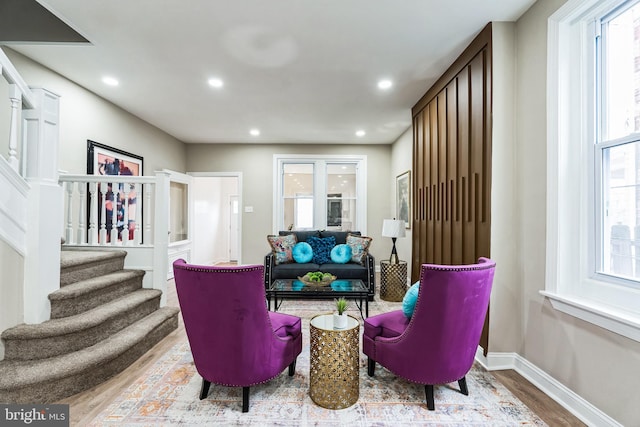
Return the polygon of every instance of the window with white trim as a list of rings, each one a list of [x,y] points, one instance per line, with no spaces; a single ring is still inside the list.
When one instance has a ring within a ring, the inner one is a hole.
[[[548,33],[547,172],[547,271],[544,295],[548,296],[555,308],[633,339],[640,340],[640,0],[570,0],[549,19]]]
[[[274,230],[293,229],[297,230],[312,229],[343,230],[357,230],[364,233],[366,229],[366,156],[320,156],[274,155],[274,170],[277,171],[274,186],[276,190],[274,197]]]

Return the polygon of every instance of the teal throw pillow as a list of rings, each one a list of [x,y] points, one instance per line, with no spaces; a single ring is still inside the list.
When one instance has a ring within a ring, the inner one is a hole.
[[[293,258],[296,263],[308,263],[312,260],[313,256],[313,251],[311,245],[305,242],[299,242],[293,247],[292,252]]]
[[[411,286],[407,291],[403,299],[402,305],[402,309],[404,314],[407,318],[411,318],[413,314],[418,295],[420,282],[418,281]]]
[[[307,242],[312,246],[313,255],[312,262],[319,265],[329,263],[331,262],[331,251],[334,247],[336,243],[334,236],[324,238],[312,237],[307,238]]]
[[[346,244],[341,244],[335,246],[331,251],[330,256],[332,262],[340,264],[346,264],[351,260],[352,256],[352,250],[350,246]]]

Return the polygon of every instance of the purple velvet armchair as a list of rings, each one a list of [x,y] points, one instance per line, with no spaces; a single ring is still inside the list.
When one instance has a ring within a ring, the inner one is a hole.
[[[434,410],[434,385],[451,383],[457,381],[463,394],[468,395],[466,376],[473,363],[486,316],[496,263],[486,258],[480,258],[477,264],[451,266],[427,264],[422,264],[418,296],[412,317],[408,320],[401,309],[367,318],[364,322],[363,351],[368,357],[368,376],[374,376],[376,361],[398,376],[419,384],[424,384],[428,410]]]
[[[262,265],[219,267],[191,265],[180,259],[172,263],[179,302],[196,369],[203,379],[200,400],[208,395],[210,383],[227,386],[243,388],[242,412],[248,412],[250,386],[266,382],[277,376],[288,366],[289,377],[294,375],[296,360],[302,349],[301,318],[289,315],[267,311]]]

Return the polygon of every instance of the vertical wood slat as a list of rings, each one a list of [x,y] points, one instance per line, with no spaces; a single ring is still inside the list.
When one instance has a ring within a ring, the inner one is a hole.
[[[413,192],[415,196],[412,266],[412,281],[419,278],[420,265],[424,263],[448,263],[459,264],[476,262],[479,256],[490,256],[491,198],[491,121],[492,113],[491,24],[488,24],[446,72],[425,94],[412,109],[414,128],[413,162],[414,174]],[[488,352],[488,313],[480,344]]]

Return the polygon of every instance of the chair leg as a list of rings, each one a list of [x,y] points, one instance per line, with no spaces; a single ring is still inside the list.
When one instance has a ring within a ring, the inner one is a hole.
[[[210,386],[211,383],[203,378],[201,390],[200,395],[200,400],[201,400],[205,399],[208,395]]]
[[[461,378],[463,379],[458,380],[459,387],[462,394],[467,395],[469,394],[468,391],[466,380],[466,377]]]
[[[288,375],[290,376],[294,376],[295,372],[296,364],[297,359],[294,359],[292,363],[289,365],[288,370]]]
[[[375,372],[375,366],[376,362],[372,359],[369,356],[368,358],[368,366],[367,370],[368,376],[374,376]]]
[[[243,387],[243,397],[242,408],[242,412],[245,413],[249,411],[249,393],[250,387]]]
[[[425,390],[427,406],[428,410],[433,410],[435,409],[434,400],[434,386],[432,385],[425,385]]]

